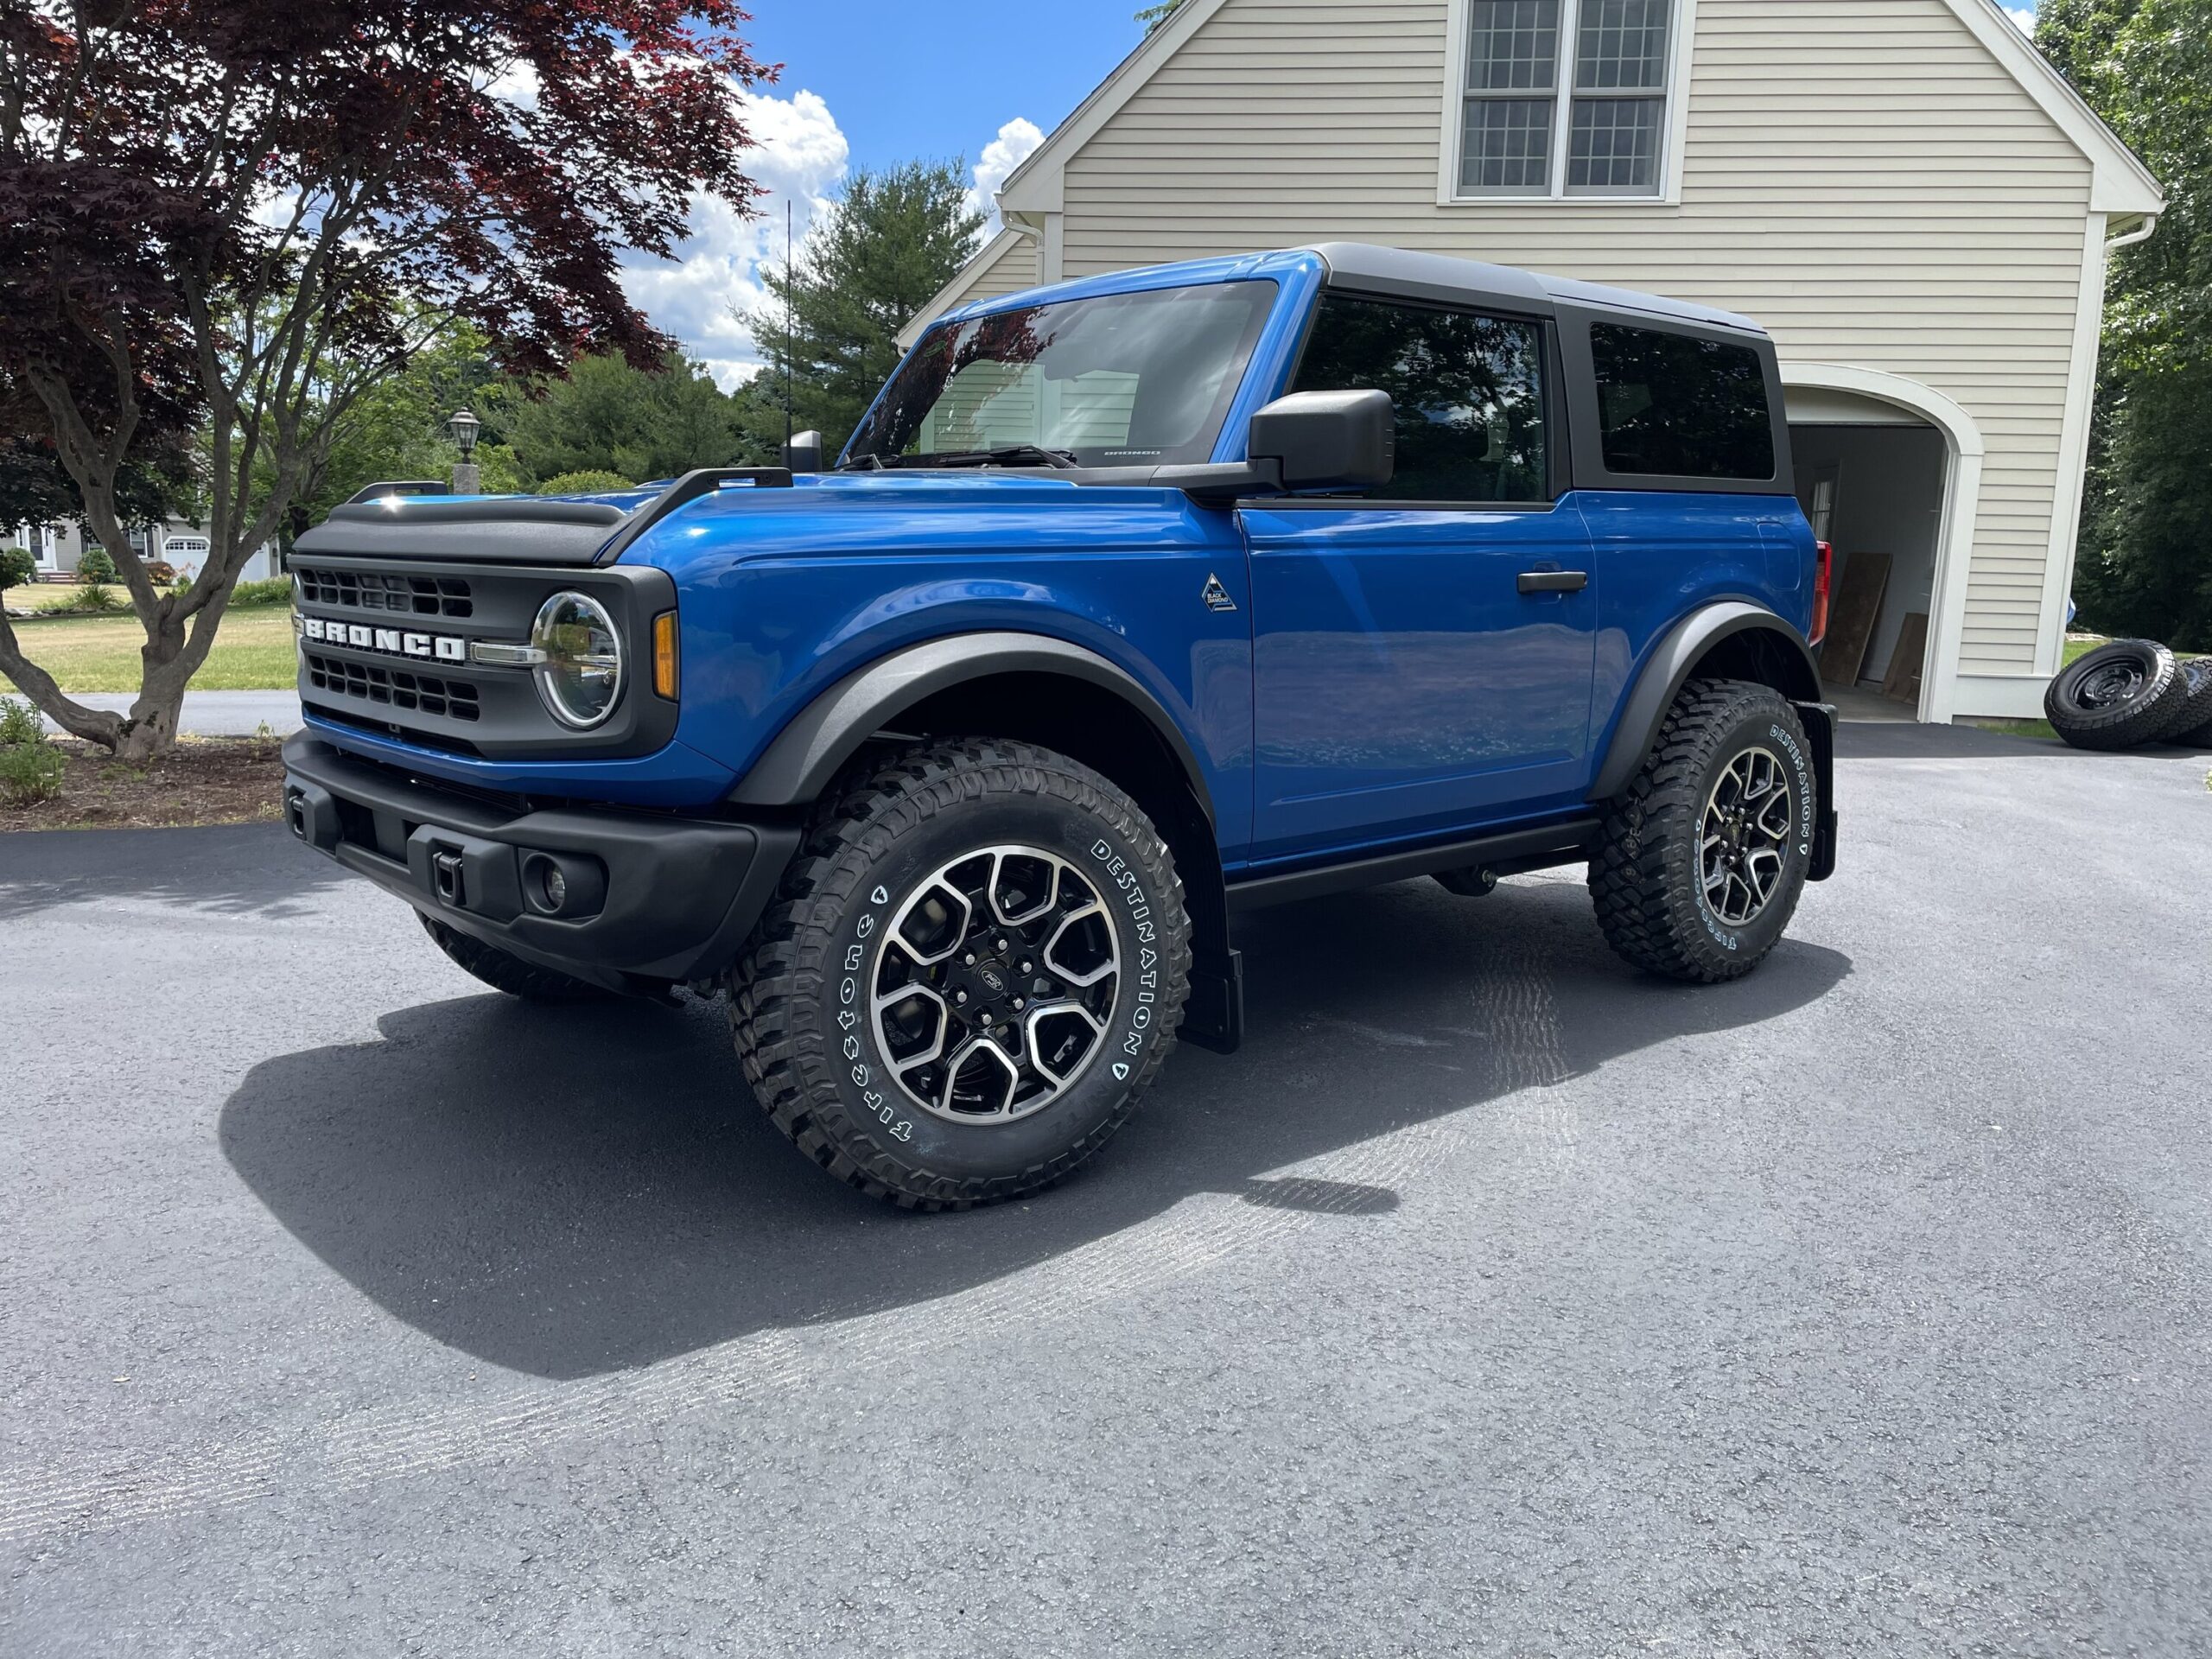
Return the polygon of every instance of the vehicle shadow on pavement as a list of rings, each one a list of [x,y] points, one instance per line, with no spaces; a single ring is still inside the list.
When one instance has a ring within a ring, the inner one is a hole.
[[[278,823],[262,823],[198,828],[45,831],[7,836],[0,856],[0,922],[73,903],[137,899],[225,913],[280,920],[314,913],[316,893],[359,879],[332,861],[305,851]]]
[[[1236,1058],[1179,1051],[1146,1108],[1110,1148],[1059,1188],[1024,1204],[936,1218],[899,1214],[824,1178],[781,1138],[748,1095],[717,1005],[534,1007],[491,995],[396,1011],[381,1020],[383,1041],[278,1057],[249,1072],[221,1114],[223,1152],[275,1217],[330,1268],[393,1316],[482,1361],[550,1378],[580,1377],[651,1363],[752,1333],[919,1303],[1003,1277],[1137,1224],[1197,1194],[1354,1217],[1395,1209],[1399,1194],[1294,1166],[1448,1114],[1473,1137],[1543,1133],[1544,1111],[1524,1105],[1549,1088],[1661,1042],[1755,1027],[1815,1001],[1851,971],[1841,954],[1793,940],[1747,981],[1705,990],[1638,977],[1605,950],[1579,883],[1511,884],[1487,900],[1457,899],[1425,882],[1264,912],[1239,923],[1249,976],[1249,1042]]]

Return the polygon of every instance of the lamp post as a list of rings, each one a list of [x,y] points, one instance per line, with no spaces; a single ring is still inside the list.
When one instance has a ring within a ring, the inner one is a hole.
[[[468,409],[461,408],[450,416],[448,425],[461,457],[452,471],[451,489],[454,495],[474,495],[480,493],[480,474],[473,459],[481,423]]]

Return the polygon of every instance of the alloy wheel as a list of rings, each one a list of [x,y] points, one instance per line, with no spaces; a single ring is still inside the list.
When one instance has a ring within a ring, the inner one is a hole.
[[[1787,852],[1795,820],[1794,796],[1781,760],[1764,748],[1744,750],[1723,770],[1712,791],[1701,822],[1700,873],[1706,900],[1715,916],[1728,927],[1743,927],[1757,918],[1780,888],[1787,867]]]
[[[938,1117],[969,1125],[1007,1123],[1039,1112],[1076,1084],[1103,1051],[1122,969],[1119,944],[1102,895],[1068,861],[1034,847],[999,845],[962,855],[919,883],[904,902],[882,941],[870,982],[874,1031],[892,1077],[913,1104]]]

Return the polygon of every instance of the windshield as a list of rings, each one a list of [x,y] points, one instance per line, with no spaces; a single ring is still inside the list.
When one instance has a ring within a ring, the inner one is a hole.
[[[930,332],[849,441],[843,465],[1010,464],[1116,467],[1206,462],[1277,290],[1271,282],[1243,282],[1062,302],[1002,312]]]

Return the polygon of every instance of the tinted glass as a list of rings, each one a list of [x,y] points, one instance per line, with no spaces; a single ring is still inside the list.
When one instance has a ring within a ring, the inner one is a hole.
[[[1770,481],[1777,472],[1766,377],[1759,354],[1746,346],[1610,324],[1592,324],[1591,334],[1605,467],[1613,474]]]
[[[1537,324],[1380,302],[1331,296],[1325,301],[1296,378],[1294,391],[1382,390],[1393,397],[1397,416],[1396,477],[1381,493],[1393,499],[1478,502],[1525,502],[1548,499],[1542,387],[1543,335]]]
[[[926,465],[929,458],[1030,445],[1070,453],[1086,467],[1201,463],[1211,460],[1223,419],[1278,289],[1271,282],[1246,282],[1065,302],[1003,312],[932,330],[899,370],[850,441],[847,454]]]

